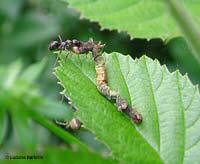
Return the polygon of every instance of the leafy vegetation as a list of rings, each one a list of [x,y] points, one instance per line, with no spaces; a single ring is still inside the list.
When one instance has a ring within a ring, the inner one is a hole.
[[[199,92],[197,87],[193,87],[187,76],[182,77],[178,71],[170,73],[165,66],[160,66],[158,61],[153,61],[145,56],[134,61],[129,56],[125,57],[117,53],[105,54],[106,67],[108,78],[108,82],[110,86],[128,100],[130,104],[140,112],[144,118],[142,125],[134,126],[129,119],[117,111],[116,107],[98,92],[95,82],[95,74],[94,63],[92,59],[83,55],[80,57],[73,53],[68,59],[62,58],[60,65],[56,70],[56,74],[60,80],[65,89],[65,94],[71,97],[74,104],[79,110],[77,114],[83,122],[85,127],[94,132],[100,140],[110,147],[115,158],[127,163],[134,161],[139,163],[143,162],[146,163],[150,162],[159,163],[187,163],[190,161],[199,161],[198,157],[194,158],[193,154],[199,151],[199,134],[194,126],[198,126],[198,120],[200,113],[197,109],[199,109]]]
[[[49,118],[70,120],[73,116],[72,110],[68,107],[64,105],[50,99],[47,99],[41,95],[39,89],[34,83],[35,79],[41,74],[47,60],[43,60],[42,62],[34,64],[30,66],[24,71],[22,71],[22,63],[19,61],[13,63],[6,67],[0,67],[0,75],[1,77],[0,88],[1,92],[0,97],[1,120],[0,118],[1,126],[0,130],[1,138],[0,143],[2,144],[5,137],[6,131],[11,131],[7,125],[8,117],[8,113],[12,120],[14,131],[15,129],[21,143],[25,149],[34,149],[37,142],[35,141],[37,137],[35,131],[33,122],[30,122],[29,116],[31,118],[37,119],[38,118],[33,116],[35,112],[45,116]],[[42,120],[40,119],[42,124]]]
[[[69,0],[59,1],[53,0],[17,1],[2,0],[0,4],[0,91],[0,159],[8,157],[32,155],[38,155],[44,157],[31,162],[42,163],[47,162],[88,163],[200,163],[200,141],[200,134],[198,130],[200,113],[199,106],[199,87],[192,85],[200,83],[199,46],[200,41],[198,29],[199,25],[199,1],[180,1],[171,0],[167,1],[129,0],[125,1],[115,0],[97,0],[93,1]],[[143,115],[143,122],[136,126],[127,115],[117,111],[113,103],[100,94],[96,86],[96,75],[94,62],[91,54],[85,54],[79,55],[63,51],[60,55],[56,68],[52,70],[55,65],[56,54],[50,53],[47,48],[50,41],[55,40],[59,33],[63,39],[76,39],[86,41],[89,37],[106,44],[103,55],[106,62],[108,85],[128,101],[129,105],[138,110]],[[83,123],[81,129],[76,131],[67,127],[64,123],[68,124],[73,117],[78,117]],[[12,163],[27,162],[27,160],[13,160]],[[55,125],[56,120],[61,121],[62,125]],[[57,77],[61,85],[57,85],[56,78]],[[6,163],[3,159],[0,163]]]
[[[92,21],[98,22],[101,26],[102,29],[106,29],[122,31],[126,31],[133,38],[139,38],[137,37],[144,38],[168,38],[179,33],[174,20],[170,17],[170,13],[167,10],[165,5],[162,0],[153,1],[145,0],[142,1],[138,0],[127,0],[126,2],[119,0],[111,0],[108,2],[105,0],[95,0],[97,1],[89,0],[85,1],[77,0],[63,0],[69,3],[70,7],[76,8],[77,10],[81,12],[81,17],[90,19]],[[193,1],[188,0],[184,1],[181,1],[187,8],[192,14],[194,18],[198,20],[199,14],[200,14],[198,9],[200,2],[198,1]]]

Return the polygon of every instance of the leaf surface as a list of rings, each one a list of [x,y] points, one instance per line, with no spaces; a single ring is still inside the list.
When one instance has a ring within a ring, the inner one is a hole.
[[[108,54],[104,53],[104,57],[106,62],[107,77],[109,86],[118,92],[122,96],[128,100],[129,104],[140,112],[143,117],[143,122],[139,125],[134,125],[129,118],[122,113],[118,112],[114,105],[98,92],[95,82],[96,78],[94,62],[90,55],[81,55],[71,54],[66,59],[65,54],[62,54],[60,64],[56,69],[56,74],[64,88],[65,95],[70,97],[74,106],[78,109],[77,114],[83,122],[85,127],[89,129],[96,135],[98,139],[105,143],[112,151],[113,156],[117,159],[126,163],[157,163],[196,163],[200,162],[200,133],[198,129],[200,122],[199,118],[200,114],[200,99],[198,87],[193,86],[187,76],[182,76],[178,71],[171,73],[167,70],[166,66],[161,66],[157,60],[154,61],[145,56],[135,60],[128,56],[124,56],[118,53],[114,53]]]
[[[91,21],[99,22],[100,26],[104,29],[116,30],[120,31],[124,31],[128,32],[132,38],[155,38],[159,37],[162,38],[166,38],[179,34],[178,29],[173,19],[170,15],[162,0],[128,0],[124,1],[120,0],[86,0],[63,0],[68,2],[70,7],[77,9],[81,13],[81,17],[89,19]],[[200,8],[200,1],[196,0],[190,1],[192,0],[180,1],[184,4],[198,24],[200,26],[200,21],[199,17],[200,13],[199,6]]]

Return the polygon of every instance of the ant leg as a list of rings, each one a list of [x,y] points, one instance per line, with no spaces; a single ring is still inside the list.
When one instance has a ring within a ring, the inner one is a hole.
[[[60,48],[60,55],[62,52],[63,48],[62,43],[62,39],[60,35],[58,35],[58,36],[60,43],[59,50]]]
[[[70,51],[69,50],[65,48],[66,53],[65,62],[66,64],[66,61],[70,53]]]
[[[71,52],[67,51],[66,59],[69,57],[70,53]]]
[[[56,60],[53,65],[55,68],[57,61],[58,63],[58,58],[59,58],[57,55]]]
[[[61,48],[59,52],[59,53],[56,58],[56,60],[54,64],[54,68],[55,67],[58,61],[59,57],[60,54],[61,56],[62,50]]]
[[[65,126],[69,123],[65,122],[62,122],[55,119],[55,123],[58,125]]]
[[[60,54],[61,56],[62,51],[62,47],[60,47],[59,55]]]

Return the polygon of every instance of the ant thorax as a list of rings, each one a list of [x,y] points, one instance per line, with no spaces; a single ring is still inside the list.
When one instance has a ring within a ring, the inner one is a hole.
[[[66,42],[61,42],[60,46],[59,47],[60,50],[66,50]]]

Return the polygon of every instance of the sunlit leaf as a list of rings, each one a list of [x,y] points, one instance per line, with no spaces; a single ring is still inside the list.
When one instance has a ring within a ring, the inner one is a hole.
[[[101,25],[102,29],[106,29],[122,31],[127,31],[131,37],[149,38],[153,38],[157,37],[166,38],[179,33],[176,25],[174,20],[170,15],[163,2],[163,0],[155,0],[157,1],[149,0],[128,0],[124,1],[120,0],[89,0],[85,1],[81,0],[62,0],[69,3],[69,6],[74,8],[79,11],[80,11],[81,17],[86,18],[92,21],[98,22]],[[200,25],[199,17],[200,13],[199,6],[200,8],[200,1],[194,0],[195,1],[188,0],[184,1],[186,7],[192,14],[194,19],[198,21],[197,23]]]
[[[96,79],[93,59],[87,55],[78,56],[74,54],[67,58],[61,56],[60,66],[56,70],[56,75],[60,80],[65,89],[65,94],[71,98],[73,105],[79,109],[77,114],[83,122],[85,127],[89,129],[96,134],[97,138],[106,144],[111,150],[114,157],[125,163],[187,163],[200,162],[200,156],[198,155],[200,151],[200,134],[198,127],[200,122],[199,118],[200,114],[200,97],[198,87],[193,86],[187,76],[182,76],[178,71],[170,73],[165,66],[161,66],[157,60],[154,61],[149,58],[144,56],[139,59],[134,60],[128,56],[123,56],[117,53],[105,54],[106,66],[108,82],[110,86],[128,100],[129,104],[138,110],[143,115],[143,122],[139,125],[134,125],[128,117],[117,111],[116,107],[97,91],[95,80]]]

